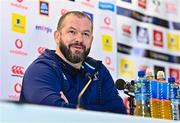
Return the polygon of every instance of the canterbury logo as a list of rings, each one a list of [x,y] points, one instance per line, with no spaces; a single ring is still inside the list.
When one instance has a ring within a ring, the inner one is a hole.
[[[12,73],[15,75],[23,75],[24,73],[24,67],[22,66],[13,65],[11,69]]]

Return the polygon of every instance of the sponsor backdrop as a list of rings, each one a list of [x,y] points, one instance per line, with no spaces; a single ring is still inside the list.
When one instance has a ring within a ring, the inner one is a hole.
[[[94,40],[90,54],[93,57],[102,60],[109,70],[112,75],[114,80],[122,78],[128,81],[136,78],[138,70],[146,69],[148,67],[152,68],[155,72],[159,70],[164,70],[167,76],[175,76],[177,81],[179,81],[180,73],[180,9],[178,8],[180,1],[178,0],[32,0],[0,0],[0,26],[1,24],[0,32],[0,46],[1,50],[0,57],[0,99],[14,100],[18,100],[21,89],[22,78],[26,69],[30,63],[42,53],[46,48],[53,49],[55,48],[55,44],[53,40],[53,32],[55,31],[59,17],[68,11],[73,10],[79,10],[84,12],[89,15],[94,23]]]

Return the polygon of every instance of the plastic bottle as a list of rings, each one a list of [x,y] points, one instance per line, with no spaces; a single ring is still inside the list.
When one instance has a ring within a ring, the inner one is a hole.
[[[161,119],[167,119],[171,120],[172,118],[172,114],[171,103],[169,95],[170,90],[169,92],[170,87],[169,89],[169,83],[166,82],[165,75],[163,71],[158,71],[157,74],[157,81],[159,82],[159,86],[160,90],[159,88],[160,92],[159,94],[160,100],[160,115]]]
[[[178,94],[179,88],[180,87],[176,84],[175,83],[175,78],[171,77],[167,79],[169,80],[168,81],[170,84],[170,97],[172,108],[172,114],[173,120],[180,120],[180,113],[179,109],[180,105],[180,95]]]
[[[150,117],[149,104],[149,84],[146,79],[145,76],[145,72],[143,71],[139,71],[138,73],[138,77],[136,81],[135,82],[135,96],[136,104],[135,115],[140,116],[146,117]]]
[[[150,90],[150,102],[149,100],[150,104],[150,113],[151,117],[156,118],[160,118],[160,106],[159,91],[159,84],[154,78],[153,73],[151,69],[147,68],[146,71],[146,78],[148,82],[149,80],[150,87],[149,92]]]

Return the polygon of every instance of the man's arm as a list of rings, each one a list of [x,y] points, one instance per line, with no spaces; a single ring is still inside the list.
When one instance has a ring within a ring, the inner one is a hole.
[[[49,65],[42,63],[33,63],[26,71],[23,80],[23,84],[22,95],[24,96],[24,100],[29,103],[39,104],[46,105],[56,106],[63,107],[75,108],[77,107],[73,104],[67,103],[61,96],[60,91],[62,91],[61,82],[62,80],[63,82],[63,78],[59,78],[56,71]]]

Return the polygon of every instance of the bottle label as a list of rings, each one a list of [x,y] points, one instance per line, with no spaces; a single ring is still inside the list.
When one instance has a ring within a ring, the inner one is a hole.
[[[161,82],[160,81],[159,86],[160,90],[159,88],[160,92],[160,96],[159,94],[161,100],[169,100],[170,99],[169,94],[170,96],[169,91],[170,93],[169,89],[170,89],[169,83]]]
[[[180,94],[178,94],[179,92],[178,93],[179,89],[179,86],[174,84],[170,84],[170,98],[171,100],[176,99],[180,99]]]
[[[150,81],[150,98],[157,99],[159,99],[159,82],[155,81]]]
[[[136,100],[149,100],[149,82],[145,79],[141,78],[143,79],[138,79],[140,80],[136,81],[135,86],[135,96]]]

